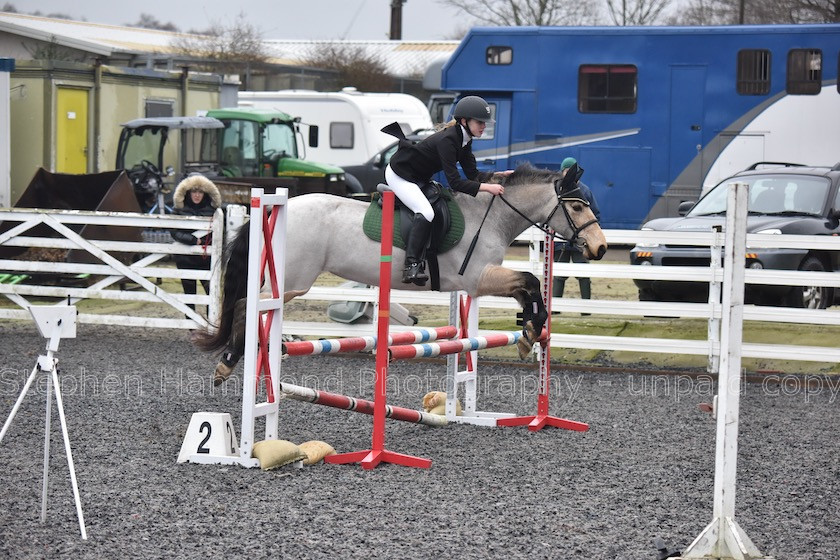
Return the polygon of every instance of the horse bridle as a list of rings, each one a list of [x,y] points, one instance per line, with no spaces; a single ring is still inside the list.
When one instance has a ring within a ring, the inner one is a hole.
[[[562,208],[568,222],[573,230],[572,238],[565,241],[575,244],[581,231],[593,224],[597,223],[597,219],[591,220],[580,226],[575,225],[565,205],[569,202],[579,201],[589,207],[589,202],[584,198],[579,188],[570,189],[564,196],[560,187],[555,184],[555,190],[557,197],[557,204],[547,217],[544,224],[540,224],[531,219],[514,206],[502,195],[497,195],[505,204],[531,224],[555,239],[566,240],[552,231],[548,224],[558,209]],[[494,202],[497,197],[493,195],[477,231],[466,253],[458,274],[463,275],[469,262],[484,223]],[[579,196],[568,196],[575,193]]]
[[[566,206],[567,203],[578,201],[590,207],[589,203],[583,196],[578,186],[564,194],[559,189],[555,189],[557,196],[557,203],[545,220],[543,224],[538,223],[527,216],[514,206],[502,195],[498,196],[505,204],[531,224],[555,239],[562,239],[574,244],[578,240],[580,232],[592,225],[598,223],[598,219],[594,218],[579,226],[575,224]],[[562,209],[569,224],[573,231],[571,239],[566,239],[551,230],[548,224],[558,209]]]

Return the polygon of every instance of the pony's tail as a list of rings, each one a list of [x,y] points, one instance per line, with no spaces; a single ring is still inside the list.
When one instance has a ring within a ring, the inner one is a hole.
[[[198,348],[210,352],[224,349],[230,341],[234,326],[234,319],[236,303],[247,296],[247,267],[249,251],[249,228],[247,223],[240,227],[234,238],[227,246],[222,260],[224,264],[223,279],[223,294],[219,322],[212,331],[207,329],[201,329],[193,333],[192,341]]]

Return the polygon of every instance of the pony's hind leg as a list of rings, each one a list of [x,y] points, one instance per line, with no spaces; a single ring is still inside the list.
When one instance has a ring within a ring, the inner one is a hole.
[[[547,319],[547,312],[543,303],[539,280],[532,273],[516,271],[499,266],[493,265],[485,268],[479,280],[477,296],[489,295],[515,298],[522,307],[523,327],[523,336],[517,343],[520,358],[525,359],[529,354],[533,345],[541,334],[544,325]]]
[[[244,298],[237,301],[234,307],[233,322],[230,339],[227,346],[221,356],[214,372],[214,386],[218,386],[227,380],[244,353],[245,344],[246,306],[247,300]],[[309,290],[292,290],[284,293],[284,303],[289,301],[295,297],[306,294]],[[270,294],[261,294],[261,297],[270,297]]]
[[[234,307],[233,322],[229,343],[222,354],[214,372],[214,386],[220,385],[227,380],[244,353],[245,339],[246,301],[244,298],[237,301]]]

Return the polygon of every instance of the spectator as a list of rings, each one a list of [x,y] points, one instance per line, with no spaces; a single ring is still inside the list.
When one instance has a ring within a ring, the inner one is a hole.
[[[565,262],[584,263],[588,262],[583,253],[578,247],[567,241],[555,242],[554,249],[554,262]],[[575,186],[580,189],[582,196],[587,200],[596,219],[600,221],[600,212],[596,201],[590,189],[579,180]],[[589,277],[578,278],[582,299],[591,299],[591,281]],[[566,277],[555,277],[553,287],[553,297],[563,297]],[[566,157],[561,164],[561,173],[565,176],[573,166],[577,169],[577,161],[571,157]]]
[[[199,174],[192,174],[179,183],[173,195],[174,214],[190,216],[202,216],[210,218],[207,225],[208,230],[215,211],[221,204],[221,194],[215,184],[205,177]],[[176,266],[180,269],[210,270],[210,260],[205,248],[210,244],[212,234],[205,230],[193,231],[173,228],[170,232],[175,241],[188,245],[202,245],[205,249],[205,253],[201,255],[175,255]],[[197,282],[192,279],[181,279],[184,293],[193,295],[197,293]],[[201,280],[205,293],[209,294],[210,285],[208,280]],[[190,308],[195,309],[194,304],[188,304]]]

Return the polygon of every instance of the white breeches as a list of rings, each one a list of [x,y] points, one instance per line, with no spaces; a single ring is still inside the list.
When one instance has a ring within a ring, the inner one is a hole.
[[[432,222],[434,218],[434,212],[430,204],[417,184],[404,179],[395,173],[388,164],[385,171],[385,178],[388,185],[402,203],[415,213],[420,213],[427,221]]]

